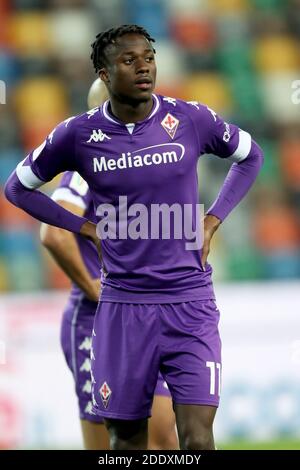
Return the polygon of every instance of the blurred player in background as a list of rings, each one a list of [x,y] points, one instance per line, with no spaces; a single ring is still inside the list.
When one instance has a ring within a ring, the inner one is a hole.
[[[59,228],[42,224],[41,231],[41,239],[43,244],[49,251],[58,264],[72,281],[72,288],[68,302],[63,315],[61,334],[61,343],[67,363],[74,377],[80,413],[81,425],[85,448],[92,450],[109,449],[109,436],[104,424],[104,419],[94,414],[92,410],[91,380],[90,371],[90,358],[93,322],[97,307],[97,303],[100,296],[100,271],[98,254],[95,246],[90,240]],[[149,449],[178,449],[178,442],[175,429],[175,420],[170,393],[160,374],[156,387],[151,417],[149,424]],[[52,195],[52,199],[66,209],[78,215],[83,216],[96,223],[92,198],[86,182],[75,172],[66,172],[63,176],[58,187]],[[99,78],[93,83],[88,96],[88,105],[90,109],[102,104],[108,97],[106,89]]]
[[[154,94],[156,71],[154,40],[144,28],[136,25],[123,25],[98,34],[93,45],[92,60],[96,71],[105,83],[110,99],[100,107],[62,122],[37,149],[21,162],[6,184],[5,193],[11,202],[43,222],[81,234],[93,240],[102,256],[101,296],[95,317],[92,339],[91,366],[93,411],[104,419],[110,434],[110,445],[114,450],[147,449],[148,435],[148,422],[159,371],[164,376],[172,396],[181,450],[214,450],[213,422],[219,402],[221,375],[221,342],[218,328],[219,316],[211,277],[212,269],[207,260],[211,240],[216,230],[247,193],[255,181],[263,161],[262,151],[248,133],[224,121],[212,110],[197,102],[188,102]],[[98,222],[97,226],[85,218],[67,211],[36,189],[58,174],[66,170],[78,171],[87,182],[92,195]],[[212,207],[207,211],[203,221],[204,243],[197,243],[201,229],[198,197],[197,162],[205,152],[234,162]],[[180,220],[172,223],[172,235],[165,237],[163,230],[169,222],[175,203],[180,210]],[[168,207],[166,216],[154,221],[149,235],[147,223],[152,221],[151,212],[158,206]],[[147,211],[144,221],[138,209]],[[187,209],[187,223],[181,211]],[[114,226],[115,213],[119,216]],[[108,223],[108,234],[104,231]]]

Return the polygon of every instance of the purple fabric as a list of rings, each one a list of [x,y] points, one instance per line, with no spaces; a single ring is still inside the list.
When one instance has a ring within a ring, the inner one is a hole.
[[[231,167],[218,196],[214,203],[206,213],[216,216],[222,221],[227,217],[230,212],[234,209],[247,193],[253,184],[263,163],[263,154],[261,149],[253,140],[250,152],[246,159],[239,163],[234,163]]]
[[[170,398],[171,396],[170,392],[168,388],[167,384],[164,380],[161,374],[162,373],[159,373],[157,382],[156,387],[154,393],[154,395],[160,396],[164,396]]]
[[[92,336],[91,367],[93,412],[100,416],[107,418],[128,420],[145,418],[150,416],[153,396],[159,371],[168,385],[173,401],[177,404],[197,404],[218,406],[221,380],[221,345],[218,328],[219,313],[214,300],[161,305],[153,304],[127,304],[104,302],[98,304],[94,325],[94,331]]]
[[[75,297],[73,294],[69,299],[63,314],[61,329],[61,346],[68,366],[73,376],[75,383],[75,389],[78,400],[80,418],[95,422],[103,422],[103,418],[96,415],[92,412],[92,402],[91,387],[90,364],[91,341],[94,319],[98,303],[89,301],[83,295]],[[170,397],[170,393],[165,384],[163,377],[159,374],[154,393],[156,395]]]
[[[69,298],[68,303],[64,312],[61,327],[61,346],[68,366],[73,376],[75,384],[75,389],[78,401],[80,419],[84,419],[88,421],[103,423],[103,419],[96,415],[92,411],[91,383],[90,368],[91,337],[95,312],[97,306],[96,302],[86,302],[81,295],[76,298],[74,296]]]
[[[21,208],[29,214],[42,222],[62,228],[66,229],[72,232],[79,233],[82,226],[87,220],[87,219],[75,215],[63,208],[53,201],[46,195],[36,190],[32,190],[25,188],[18,178],[14,171],[5,185],[5,195],[10,202],[16,206]]]
[[[82,201],[85,206],[85,217],[95,223],[96,223],[97,219],[96,220],[95,214],[92,197],[91,198],[91,193],[88,189],[84,194],[80,193],[80,185],[74,184],[74,178],[80,179],[83,181],[79,174],[75,172],[69,171],[65,171],[56,189],[64,188],[70,191],[75,197],[80,197]]]
[[[200,155],[208,152],[224,158],[231,156],[237,150],[239,143],[239,127],[225,122],[207,107],[195,102],[188,103],[179,100],[153,95],[153,109],[148,118],[136,124],[131,135],[125,125],[109,114],[107,102],[101,107],[67,120],[56,127],[40,147],[32,152],[22,164],[26,169],[23,175],[30,173],[33,180],[37,178],[41,182],[50,180],[56,175],[67,170],[77,171],[88,184],[95,209],[109,203],[117,214],[117,236],[119,233],[119,196],[127,198],[127,206],[132,208],[135,203],[143,204],[149,215],[154,204],[179,205],[182,210],[187,204],[192,209],[189,217],[195,231],[198,197],[197,163]],[[211,276],[211,266],[207,263],[204,271],[201,265],[201,252],[198,248],[188,251],[185,244],[192,241],[185,234],[183,219],[176,227],[182,228],[183,236],[179,239],[174,236],[175,224],[173,219],[170,239],[163,239],[161,225],[158,239],[121,237],[102,239],[102,253],[106,273],[102,278],[102,300],[145,303],[178,302],[214,298]],[[63,228],[75,231],[73,224],[78,228],[76,216],[69,218],[53,217],[51,211],[62,214],[62,209],[45,209],[41,197],[36,201],[39,206],[32,210],[32,204],[24,206],[23,198],[24,188],[19,185],[19,198],[13,197],[15,203],[46,223],[57,224],[58,218]],[[98,212],[96,219],[99,223],[106,217]],[[129,215],[128,224],[135,221],[136,215]],[[21,167],[18,174],[25,169]],[[6,194],[11,197],[9,189]]]

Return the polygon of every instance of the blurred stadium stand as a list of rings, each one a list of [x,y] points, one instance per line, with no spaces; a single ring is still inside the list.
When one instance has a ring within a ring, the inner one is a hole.
[[[2,187],[8,175],[29,149],[40,144],[46,135],[59,121],[85,110],[87,92],[95,77],[90,57],[90,45],[98,31],[118,24],[132,22],[144,25],[157,40],[158,83],[157,92],[190,100],[198,100],[204,102],[230,120],[249,131],[265,150],[266,162],[253,191],[224,224],[216,237],[210,259],[214,267],[216,280],[292,279],[300,277],[300,132],[300,106],[292,103],[292,82],[300,78],[299,38],[300,34],[300,2],[295,0],[15,0],[0,0],[0,79],[8,85],[6,105],[0,105],[0,186]],[[21,211],[11,207],[0,194],[0,292],[67,287],[68,282],[39,247],[38,224]],[[214,199],[228,169],[227,164],[208,155],[202,159],[199,168],[199,187],[202,200],[207,207]],[[50,192],[55,185],[55,180],[48,188]]]

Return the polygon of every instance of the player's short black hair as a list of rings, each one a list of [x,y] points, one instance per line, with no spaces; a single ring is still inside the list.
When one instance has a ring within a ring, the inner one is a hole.
[[[133,24],[129,25],[122,25],[118,27],[109,29],[103,32],[98,34],[95,41],[91,45],[93,50],[91,56],[91,57],[96,73],[102,68],[106,66],[105,48],[109,45],[115,43],[116,39],[124,35],[129,33],[133,33],[142,35],[150,42],[156,42],[150,35],[143,27]],[[153,48],[154,54],[156,50]]]

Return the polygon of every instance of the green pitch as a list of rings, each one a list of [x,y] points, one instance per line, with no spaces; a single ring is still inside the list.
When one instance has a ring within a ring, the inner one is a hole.
[[[284,439],[280,440],[267,442],[255,442],[238,440],[233,442],[222,445],[223,444],[217,444],[218,449],[225,450],[300,450],[300,440],[285,440]]]

